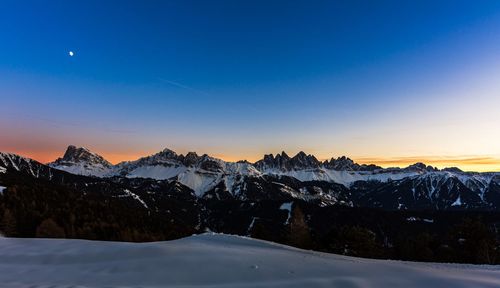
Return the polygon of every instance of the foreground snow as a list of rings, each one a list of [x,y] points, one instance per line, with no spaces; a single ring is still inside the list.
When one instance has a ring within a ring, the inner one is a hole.
[[[500,267],[463,265],[416,263],[361,259],[300,250],[276,244],[233,236],[205,234],[167,242],[145,243],[141,244],[76,240],[17,239],[0,238],[0,279],[1,287],[406,287],[500,287]]]

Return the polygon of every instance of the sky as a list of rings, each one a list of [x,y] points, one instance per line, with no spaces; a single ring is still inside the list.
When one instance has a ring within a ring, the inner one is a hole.
[[[102,155],[113,163],[135,159],[169,148],[180,153],[196,151],[231,161],[260,159],[264,154],[285,151],[291,156],[302,150],[322,160],[346,155],[361,163],[372,163],[384,166],[402,166],[421,161],[437,167],[457,166],[465,170],[500,172],[500,1],[357,1],[22,1],[0,1],[0,147],[0,151],[17,153],[44,162],[49,162],[62,155],[69,144],[84,146]]]

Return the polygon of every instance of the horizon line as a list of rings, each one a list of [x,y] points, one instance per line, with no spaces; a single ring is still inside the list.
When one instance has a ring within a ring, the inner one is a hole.
[[[445,155],[441,156],[429,155],[403,156],[351,156],[343,155],[335,157],[331,156],[325,157],[319,157],[311,153],[305,153],[308,155],[312,155],[322,162],[326,160],[335,159],[342,157],[346,157],[361,165],[368,165],[372,164],[385,168],[404,168],[416,163],[420,163],[440,169],[456,167],[465,172],[500,172],[500,158],[493,155]],[[90,151],[101,156],[113,165],[128,161],[134,161],[160,152],[164,150],[153,152],[120,153],[120,154],[94,150],[86,148]],[[63,156],[64,152],[58,152],[52,151],[48,153],[42,153],[31,151],[0,151],[3,152],[15,154],[38,161],[43,164],[48,164]],[[206,154],[214,158],[229,162],[247,161],[253,164],[262,159],[264,155],[272,154],[273,156],[284,152],[288,155],[296,155],[302,151],[293,154],[289,154],[284,151],[276,153],[266,153],[259,155],[248,155],[245,157],[228,155],[217,153],[196,153],[200,156]],[[188,153],[179,153],[171,149],[167,148],[181,155]],[[85,148],[82,146],[75,146],[81,148]]]

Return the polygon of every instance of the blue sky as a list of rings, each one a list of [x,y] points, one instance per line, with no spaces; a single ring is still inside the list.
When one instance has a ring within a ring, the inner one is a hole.
[[[483,157],[495,160],[500,154],[500,149],[491,131],[500,124],[495,108],[499,101],[497,80],[500,48],[500,1],[0,1],[0,101],[0,134],[0,149],[25,154],[44,161],[57,155],[69,144],[83,145],[104,154],[116,162],[169,147],[182,152],[194,150],[232,160],[247,158],[255,161],[262,153],[304,150],[324,158],[346,154],[362,160],[393,159],[395,163],[405,158],[431,160],[437,157],[459,159]]]

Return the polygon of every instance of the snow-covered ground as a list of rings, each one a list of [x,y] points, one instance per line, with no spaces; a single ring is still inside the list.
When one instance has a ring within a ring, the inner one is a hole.
[[[301,250],[267,242],[233,236],[205,234],[167,242],[145,243],[144,244],[74,240],[21,239],[0,238],[0,287],[168,287],[406,287],[500,287],[500,267],[444,264],[415,263],[354,258]]]

